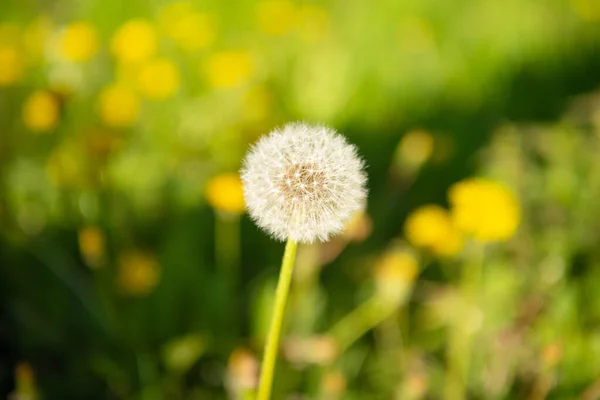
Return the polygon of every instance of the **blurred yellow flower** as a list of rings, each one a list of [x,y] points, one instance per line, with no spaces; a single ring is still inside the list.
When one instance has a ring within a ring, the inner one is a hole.
[[[104,254],[105,243],[104,240],[104,236],[99,228],[94,226],[90,226],[79,231],[78,236],[78,241],[80,252],[86,263],[92,268],[97,268],[100,264]]]
[[[42,15],[36,18],[30,23],[28,24],[23,33],[23,45],[28,56],[29,63],[34,64],[42,61],[45,55],[46,48],[46,44],[52,32],[52,20],[47,16]]]
[[[159,20],[161,28],[165,35],[173,40],[185,51],[192,52],[197,51],[213,43],[216,36],[213,17],[209,14],[196,12],[188,1],[171,3],[164,7],[159,15]]]
[[[254,72],[254,61],[250,53],[246,51],[226,51],[212,55],[207,61],[204,67],[208,83],[212,86],[218,88],[232,88],[240,85],[249,79]]]
[[[168,59],[156,59],[144,65],[141,69],[139,76],[139,89],[142,94],[149,98],[158,100],[165,99],[172,96],[178,89],[180,84],[180,78],[179,71],[175,65]]]
[[[76,22],[66,26],[61,36],[60,43],[60,50],[62,57],[69,61],[76,62],[85,62],[95,55],[98,49],[98,37],[96,29],[90,22]]]
[[[270,35],[283,35],[296,25],[298,16],[295,4],[288,0],[263,0],[258,3],[256,7],[256,18],[259,29]]]
[[[139,296],[149,294],[155,287],[159,281],[160,271],[160,267],[157,261],[151,255],[136,251],[132,251],[122,255],[119,260],[119,274],[118,278],[120,287],[124,294],[135,296]]]
[[[0,44],[0,86],[9,86],[19,82],[23,77],[25,70],[24,61],[22,55],[17,46]]]
[[[114,127],[128,127],[134,125],[138,117],[139,111],[139,101],[137,95],[130,89],[126,86],[118,83],[114,83],[105,87],[100,93],[98,103],[98,111],[102,120],[107,126]]]
[[[44,132],[52,129],[57,126],[59,119],[59,105],[57,99],[52,93],[43,90],[39,90],[30,95],[26,100],[23,107],[22,117],[26,127],[30,130],[36,132]]]
[[[482,178],[470,178],[454,184],[449,191],[449,199],[451,206],[451,215],[456,226],[466,234],[471,236],[480,241],[501,241],[509,239],[515,233],[520,221],[520,207],[517,200],[512,192],[502,184]]]
[[[245,206],[242,183],[238,174],[232,173],[225,173],[216,176],[209,181],[206,190],[206,197],[208,202],[215,210],[232,214],[240,214],[244,212]]]
[[[396,303],[402,300],[412,285],[419,271],[418,263],[414,256],[410,253],[401,249],[395,248],[385,253],[380,259],[375,266],[374,274],[377,292],[383,299]]]
[[[419,168],[430,159],[434,149],[434,140],[431,134],[424,130],[414,130],[405,134],[401,139],[395,151],[395,162],[399,164],[399,167],[406,167],[412,170]]]
[[[127,22],[119,28],[112,38],[111,45],[111,52],[119,62],[126,63],[137,63],[145,61],[150,58],[155,54],[157,45],[157,37],[154,26],[148,21],[141,19],[135,19]]]
[[[454,225],[449,213],[442,207],[435,205],[425,205],[412,212],[408,217],[405,223],[405,234],[408,241],[414,246],[424,248],[431,251],[435,254],[443,256],[451,256],[457,254],[462,249],[463,243],[463,238],[461,233]]]

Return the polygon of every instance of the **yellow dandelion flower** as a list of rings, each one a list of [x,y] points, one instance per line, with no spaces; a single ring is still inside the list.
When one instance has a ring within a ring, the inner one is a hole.
[[[288,0],[263,0],[258,3],[256,9],[256,19],[259,29],[267,34],[276,36],[284,34],[288,32],[296,25],[298,16],[296,6],[294,3]]]
[[[21,53],[17,47],[13,45],[8,45],[0,44],[0,86],[10,86],[19,82],[22,78],[25,72],[24,60]]]
[[[242,183],[238,174],[232,173],[227,173],[218,175],[210,180],[207,186],[206,193],[206,197],[208,202],[215,210],[232,214],[240,214],[244,212],[245,206]]]
[[[141,69],[139,76],[139,89],[142,94],[149,98],[158,100],[165,99],[172,96],[178,89],[180,84],[180,78],[179,71],[175,65],[168,59],[156,59],[144,65]]]
[[[196,12],[190,3],[184,2],[175,2],[167,5],[162,11],[159,16],[159,21],[161,28],[165,35],[175,41],[180,48],[185,51],[192,52],[202,49],[213,43],[216,35],[213,17],[209,14]]]
[[[117,30],[112,39],[111,44],[111,52],[119,62],[128,63],[139,63],[147,60],[155,54],[157,45],[157,37],[155,29],[151,23],[142,19],[135,19],[127,22]]]
[[[54,128],[58,125],[59,117],[59,105],[55,96],[47,91],[41,90],[33,93],[29,97],[24,103],[22,115],[25,126],[30,130],[36,132],[43,132],[48,131]]]
[[[451,206],[451,215],[456,226],[466,234],[484,242],[493,241],[501,241],[509,239],[515,233],[520,221],[520,207],[517,200],[512,192],[502,184],[482,178],[470,178],[454,184],[449,191],[449,199]]]
[[[98,267],[104,254],[105,243],[104,236],[99,228],[94,226],[90,226],[79,231],[78,236],[78,241],[80,252],[85,261],[90,267],[94,268]]]
[[[117,83],[114,83],[104,88],[99,95],[98,106],[98,112],[103,122],[110,127],[128,127],[134,125],[138,117],[139,111],[139,101],[137,96],[132,90],[125,86]]]
[[[462,249],[463,243],[462,233],[455,227],[449,213],[442,207],[435,205],[426,205],[419,208],[409,215],[405,223],[405,235],[407,239],[413,246],[427,249],[438,255],[445,256],[451,256],[456,254]]]
[[[383,255],[376,264],[374,272],[377,294],[383,298],[394,303],[401,301],[408,294],[408,290],[412,285],[419,271],[418,262],[412,254],[404,250],[398,248],[394,248]]]
[[[39,16],[29,24],[28,24],[23,33],[22,41],[30,63],[34,64],[42,61],[45,55],[46,45],[52,33],[52,20],[47,16]]]
[[[61,54],[66,60],[74,62],[83,62],[87,61],[95,55],[98,49],[98,35],[95,27],[90,22],[76,22],[66,26],[61,36],[60,43],[60,50]]]
[[[204,67],[204,71],[208,82],[211,86],[218,88],[232,88],[240,85],[249,79],[254,72],[254,61],[251,55],[245,51],[227,51],[213,54],[207,61]]]
[[[137,251],[132,251],[121,256],[119,260],[119,274],[118,278],[120,287],[124,294],[134,296],[142,296],[150,293],[158,283],[160,274],[160,267],[157,261],[150,255]]]

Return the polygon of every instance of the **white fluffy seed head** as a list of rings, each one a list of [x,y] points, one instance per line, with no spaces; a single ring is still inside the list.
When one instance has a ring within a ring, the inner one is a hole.
[[[245,159],[241,173],[246,204],[249,214],[259,227],[265,230],[278,240],[291,240],[303,243],[312,243],[316,241],[326,241],[330,236],[342,231],[345,224],[354,213],[362,209],[366,202],[366,175],[363,170],[364,162],[357,154],[355,146],[348,143],[345,138],[329,128],[298,123],[292,123],[274,131],[259,140],[251,149]]]

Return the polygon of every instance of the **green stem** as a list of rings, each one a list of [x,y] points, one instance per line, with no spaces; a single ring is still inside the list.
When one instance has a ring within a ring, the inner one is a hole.
[[[379,324],[391,315],[396,309],[398,305],[385,301],[376,294],[352,311],[341,320],[329,331],[329,335],[335,339],[337,343],[339,353],[341,353],[349,347],[367,332]]]
[[[279,344],[280,336],[284,319],[284,315],[292,276],[293,268],[297,245],[294,241],[288,239],[286,246],[278,281],[273,312],[263,356],[257,400],[269,400],[270,396]]]
[[[470,261],[465,264],[460,280],[460,294],[463,300],[463,304],[466,308],[466,315],[461,316],[461,318],[454,317],[450,326],[449,341],[446,354],[448,365],[448,369],[444,397],[447,400],[461,400],[466,398],[466,387],[468,380],[468,374],[470,359],[472,337],[473,333],[469,325],[472,321],[472,313],[473,309],[477,303],[479,294],[479,283],[481,278],[485,249],[485,245],[478,243],[474,245],[474,251]]]

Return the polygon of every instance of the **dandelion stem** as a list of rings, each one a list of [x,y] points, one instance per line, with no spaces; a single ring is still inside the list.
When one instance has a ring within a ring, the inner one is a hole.
[[[338,347],[338,351],[341,353],[355,342],[367,332],[389,317],[397,308],[397,304],[388,302],[375,295],[360,305],[348,314],[329,330],[329,334],[336,340]]]
[[[485,251],[485,245],[478,243],[474,247],[470,259],[464,266],[460,282],[460,293],[462,297],[464,306],[467,310],[464,310],[465,315],[461,318],[454,318],[450,327],[449,340],[446,357],[447,357],[448,367],[444,397],[447,400],[461,400],[466,398],[466,387],[468,380],[468,374],[471,348],[470,344],[473,338],[473,317],[472,312],[477,303],[479,294],[479,284],[481,277]]]
[[[257,400],[269,400],[272,386],[280,336],[284,319],[284,316],[292,275],[297,245],[294,241],[288,239],[286,246],[278,281],[273,312],[263,356]]]

